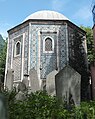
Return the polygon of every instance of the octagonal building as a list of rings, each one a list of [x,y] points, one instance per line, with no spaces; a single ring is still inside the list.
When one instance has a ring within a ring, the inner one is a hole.
[[[5,86],[7,81],[7,76],[8,70],[13,70],[14,73],[13,84],[16,85],[24,79],[24,76],[28,76],[28,80],[30,81],[29,74],[30,70],[35,70],[39,83],[39,87],[43,86],[42,85],[43,80],[46,80],[48,75],[52,72],[56,71],[57,73],[61,70],[67,65],[69,64],[70,65],[80,73],[81,73],[80,70],[77,70],[79,65],[79,68],[81,64],[78,63],[72,64],[75,60],[74,61],[76,54],[77,48],[74,49],[75,43],[79,42],[79,39],[75,36],[78,34],[80,38],[82,38],[83,43],[80,43],[78,47],[81,47],[81,51],[83,55],[83,59],[78,58],[76,61],[80,60],[80,61],[84,59],[84,63],[87,67],[86,62],[87,64],[86,55],[86,41],[85,37],[86,33],[81,29],[73,23],[66,17],[64,15],[54,11],[44,10],[43,11],[39,11],[34,13],[29,16],[20,24],[9,30],[8,31],[8,38],[7,57],[6,61],[5,80]],[[56,73],[54,73],[55,77]],[[30,82],[29,85],[31,85]]]

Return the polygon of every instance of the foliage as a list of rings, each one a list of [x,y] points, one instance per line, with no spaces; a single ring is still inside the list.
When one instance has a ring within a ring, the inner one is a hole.
[[[0,53],[2,51],[4,44],[4,40],[1,34],[0,35]]]
[[[86,34],[87,44],[87,50],[88,60],[90,63],[94,61],[95,59],[95,54],[94,47],[93,36],[93,32],[91,28],[90,27],[86,27],[82,26],[81,27],[85,32],[86,30]]]
[[[9,108],[10,112],[8,113],[10,113],[9,117],[11,118],[9,119],[20,119],[18,118],[23,119],[48,119],[53,118],[51,119],[59,118],[59,119],[63,116],[64,118],[65,110],[62,110],[63,106],[62,108],[60,104],[62,104],[54,97],[52,97],[46,94],[48,93],[44,92],[37,92],[35,93],[28,94],[26,100],[22,101],[14,101],[11,105],[11,102]]]
[[[75,106],[70,107],[70,105],[68,105],[55,97],[53,97],[47,94],[47,92],[39,91],[34,93],[28,94],[26,92],[26,96],[27,98],[23,101],[17,101],[15,98],[16,93],[14,89],[12,92],[10,92],[4,91],[3,93],[6,97],[6,99],[8,103],[8,110],[9,118],[7,119],[95,119],[95,101],[86,102],[82,102],[80,106],[75,107]]]
[[[4,82],[4,78],[5,70],[6,56],[7,46],[7,39],[4,43],[4,45],[2,51],[0,53],[0,78],[1,82]]]

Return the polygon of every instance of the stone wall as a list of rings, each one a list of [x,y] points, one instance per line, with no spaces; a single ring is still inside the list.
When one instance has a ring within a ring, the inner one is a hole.
[[[81,74],[81,98],[82,100],[86,100],[88,97],[88,100],[90,96],[89,95],[89,88],[88,90],[89,86],[89,82],[88,69],[87,54],[86,47],[85,34],[86,36],[85,32],[80,29],[77,28],[71,25],[68,25],[68,35],[69,51],[69,65],[74,68],[77,72]]]
[[[20,29],[14,32],[10,33],[9,32],[9,37],[8,52],[8,57],[7,66],[8,64],[7,70],[11,68],[12,69],[14,70],[14,81],[21,80],[22,71],[23,72],[24,72],[23,74],[28,72],[28,45],[29,35],[28,37],[29,27],[27,26],[25,27]],[[21,52],[19,56],[15,56],[15,45],[17,41],[20,41],[21,43]],[[24,55],[22,58],[22,54],[23,47],[26,47],[24,49]],[[23,63],[23,69],[22,66],[22,61]],[[24,46],[23,45],[24,43]]]
[[[42,79],[46,78],[47,75],[54,70],[62,69],[65,66],[66,62],[66,56],[67,58],[66,51],[66,25],[58,25],[54,24],[56,25],[32,25],[31,28],[31,38],[30,47],[33,47],[30,50],[30,59],[31,59],[30,63],[30,67],[31,69],[34,68],[39,74],[38,70],[40,69],[40,78]],[[44,53],[43,50],[43,40],[47,37],[52,37],[50,38],[54,39],[54,52],[52,53]],[[39,51],[40,49],[40,53]]]
[[[83,72],[81,71],[86,69],[87,71],[87,55],[85,41],[84,36],[85,38],[86,34],[77,28],[71,25],[68,25],[68,48],[69,60],[69,64],[76,70],[80,73]],[[82,64],[82,68],[80,68],[80,61]],[[73,60],[75,62],[76,60],[76,63],[72,64]],[[78,57],[77,55],[78,53]]]

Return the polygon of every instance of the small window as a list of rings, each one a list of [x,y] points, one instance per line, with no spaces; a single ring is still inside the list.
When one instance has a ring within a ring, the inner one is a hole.
[[[52,39],[48,38],[46,38],[45,41],[45,51],[52,51]]]
[[[16,56],[20,54],[20,49],[21,45],[20,47],[21,43],[18,41],[16,44],[15,48],[15,52]]]

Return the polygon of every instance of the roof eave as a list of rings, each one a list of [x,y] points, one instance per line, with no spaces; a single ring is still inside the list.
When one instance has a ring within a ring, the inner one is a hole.
[[[24,24],[27,24],[28,26],[29,22],[30,22],[34,21],[32,22],[36,21],[52,21],[56,22],[61,21],[65,21],[70,23],[75,26],[79,29],[86,34],[86,32],[78,26],[76,25],[72,22],[66,19],[67,20],[63,19],[65,20],[56,20],[58,19],[54,20],[51,20],[47,19],[49,20],[45,19],[27,19],[29,20],[25,21],[18,25],[12,28],[7,31],[8,33],[12,30]]]

